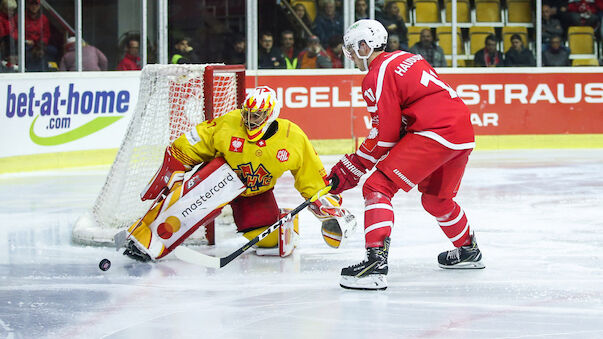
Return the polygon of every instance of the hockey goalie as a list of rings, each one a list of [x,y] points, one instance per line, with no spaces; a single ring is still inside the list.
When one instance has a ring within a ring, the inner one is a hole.
[[[166,149],[162,165],[141,195],[142,200],[156,199],[147,213],[127,230],[116,235],[116,245],[120,240],[125,248],[124,254],[134,259],[142,261],[157,260],[167,255],[197,229],[213,220],[225,205],[230,204],[237,231],[250,240],[257,236],[288,212],[278,207],[273,191],[277,180],[286,170],[292,173],[296,190],[306,199],[327,186],[326,170],[302,129],[290,121],[278,118],[280,109],[275,93],[270,87],[262,86],[256,88],[246,97],[242,107],[217,118],[203,122],[179,137]],[[337,248],[356,226],[355,218],[349,211],[341,207],[342,199],[340,195],[326,194],[308,206],[312,213],[321,220],[323,238],[328,245]],[[256,244],[256,254],[286,256],[293,252],[299,232],[298,215]]]

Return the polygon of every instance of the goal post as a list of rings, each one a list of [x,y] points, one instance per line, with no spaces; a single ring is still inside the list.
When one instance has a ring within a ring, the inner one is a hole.
[[[90,245],[113,246],[113,236],[119,231],[128,227],[144,214],[150,206],[151,201],[141,201],[140,194],[162,163],[165,148],[181,135],[203,121],[219,116],[240,107],[245,97],[245,69],[243,65],[206,64],[208,65],[146,65],[141,73],[138,101],[125,135],[105,182],[92,208],[77,220],[72,233],[72,238],[75,243]],[[190,243],[214,243],[214,231],[212,224],[192,234]]]

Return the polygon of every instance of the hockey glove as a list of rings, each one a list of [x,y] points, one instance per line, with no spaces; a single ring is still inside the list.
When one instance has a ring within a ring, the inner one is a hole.
[[[309,205],[310,210],[316,217],[322,221],[332,218],[337,217],[343,216],[344,212],[343,208],[341,207],[342,199],[341,195],[334,195],[329,193],[321,197]]]
[[[357,224],[355,216],[343,208],[343,216],[324,220],[321,227],[321,232],[324,240],[327,245],[334,248],[339,248],[351,235],[355,231]]]
[[[155,199],[164,188],[167,187],[171,190],[174,185],[183,181],[185,172],[191,169],[190,167],[183,164],[172,155],[170,146],[165,151],[163,162],[161,167],[154,176],[141,194],[141,200]]]
[[[350,154],[344,156],[339,162],[334,165],[328,178],[331,182],[332,188],[330,193],[335,194],[339,194],[344,191],[352,188],[357,185],[362,175],[366,174],[366,167],[361,163],[356,154]]]

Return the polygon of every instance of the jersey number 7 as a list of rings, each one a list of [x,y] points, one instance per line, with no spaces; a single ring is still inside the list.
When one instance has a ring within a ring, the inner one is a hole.
[[[450,94],[451,98],[455,98],[458,97],[457,93],[449,86],[445,83],[439,79],[437,78],[435,74],[428,73],[427,71],[423,70],[420,82],[423,86],[428,87],[429,83],[431,82],[440,87],[446,90]]]

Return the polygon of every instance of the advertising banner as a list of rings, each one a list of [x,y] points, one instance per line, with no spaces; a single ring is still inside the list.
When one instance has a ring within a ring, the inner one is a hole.
[[[118,148],[122,139],[137,101],[138,93],[139,72],[96,72],[92,73],[64,73],[36,75],[28,74],[12,75],[8,78],[4,77],[0,83],[0,127],[2,134],[0,146],[0,157],[5,157],[46,153]]]
[[[522,135],[545,134],[603,134],[603,73],[475,73],[459,73],[448,69],[440,73],[440,78],[451,86],[469,107],[474,128],[477,135]],[[371,122],[361,92],[362,74],[334,75],[294,75],[285,77],[276,75],[260,75],[256,78],[258,84],[272,86],[276,91],[284,106],[280,116],[292,120],[299,124],[311,139],[336,139],[366,136]]]
[[[94,150],[118,149],[137,104],[140,72],[84,72],[80,73],[50,73],[4,74],[0,76],[0,158]],[[594,134],[603,135],[603,74],[598,68],[488,69],[444,69],[439,70],[441,79],[450,85],[469,107],[476,135],[514,137],[541,135],[573,135],[591,139]],[[341,70],[247,71],[246,86],[249,90],[257,85],[268,85],[275,89],[283,106],[281,117],[294,121],[305,131],[311,140],[349,139],[362,138],[367,135],[371,122],[362,95],[361,85],[364,75],[358,70]],[[582,140],[573,145],[580,147]]]

